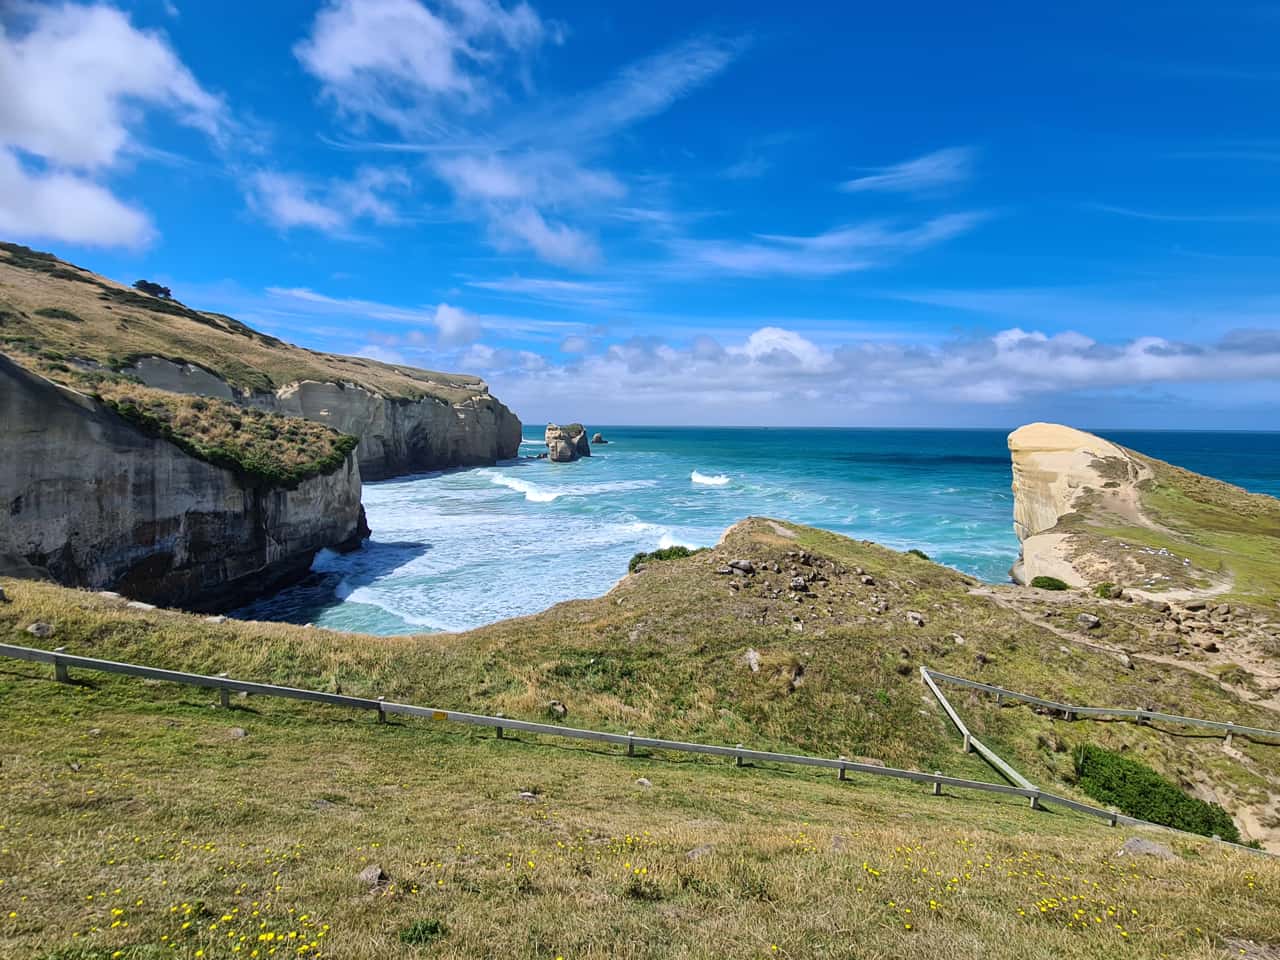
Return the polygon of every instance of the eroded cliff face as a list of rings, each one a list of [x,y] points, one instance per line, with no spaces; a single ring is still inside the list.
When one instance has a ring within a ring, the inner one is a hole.
[[[1011,572],[1015,580],[1027,584],[1036,576],[1053,576],[1073,585],[1083,585],[1088,579],[1074,555],[1071,532],[1063,526],[1063,520],[1085,509],[1095,512],[1105,509],[1131,520],[1140,509],[1136,484],[1148,474],[1144,466],[1124,449],[1097,436],[1067,426],[1034,422],[1015,431],[1007,438],[1012,460],[1014,507],[1014,531],[1022,545],[1022,556]]]
[[[0,565],[11,569],[40,568],[62,584],[116,589],[132,598],[198,609],[225,605],[275,588],[306,573],[318,549],[355,547],[367,532],[360,502],[360,469],[354,454],[337,471],[301,482],[294,490],[247,486],[235,473],[192,457],[165,440],[148,436],[95,400],[41,378],[0,355],[0,408],[5,419],[0,438],[0,507],[6,515],[0,530]]]
[[[274,393],[256,393],[246,397],[235,394],[225,382],[207,371],[157,358],[144,358],[130,371],[149,386],[177,392],[234,399],[275,412],[316,421],[359,439],[357,454],[363,479],[376,480],[418,471],[489,464],[518,455],[522,428],[519,419],[477,380],[471,396],[453,402],[431,397],[415,400],[385,396],[355,384],[306,380],[286,385]]]

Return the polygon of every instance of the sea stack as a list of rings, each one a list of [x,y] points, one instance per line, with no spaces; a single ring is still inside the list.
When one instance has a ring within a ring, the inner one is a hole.
[[[546,428],[545,439],[548,450],[548,458],[555,462],[571,462],[591,455],[590,445],[583,425],[578,422],[566,425],[548,424]]]

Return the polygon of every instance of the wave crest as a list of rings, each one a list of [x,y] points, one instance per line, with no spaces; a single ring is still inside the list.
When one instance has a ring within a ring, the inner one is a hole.
[[[731,478],[725,474],[710,475],[706,475],[694,470],[691,474],[691,482],[695,484],[713,486],[725,486],[731,482]]]
[[[492,483],[524,494],[526,501],[540,503],[551,502],[563,495],[563,491],[547,491],[540,488],[535,484],[499,473],[490,477]]]

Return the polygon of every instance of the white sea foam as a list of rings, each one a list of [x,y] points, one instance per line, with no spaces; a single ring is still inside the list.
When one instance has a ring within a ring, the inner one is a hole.
[[[524,494],[526,501],[540,503],[551,502],[564,495],[565,491],[547,491],[530,482],[497,473],[490,477],[492,483]]]
[[[669,533],[665,533],[660,537],[658,545],[659,549],[666,549],[679,546],[693,549],[697,547],[697,544],[684,540],[679,539]]]
[[[714,486],[725,486],[731,482],[731,478],[725,474],[711,475],[705,475],[694,469],[690,477],[692,483],[701,485]]]

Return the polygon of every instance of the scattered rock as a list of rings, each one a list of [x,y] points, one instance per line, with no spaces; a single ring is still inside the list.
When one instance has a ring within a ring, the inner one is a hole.
[[[1161,843],[1143,838],[1131,837],[1125,841],[1115,856],[1150,856],[1165,860],[1176,859],[1176,855],[1171,848]]]
[[[874,586],[876,583],[874,576],[864,574],[860,576],[860,581],[863,585],[870,586]]]
[[[1280,960],[1280,943],[1261,943],[1251,940],[1232,938],[1225,938],[1223,944],[1230,955],[1238,960]]]
[[[753,575],[755,572],[755,565],[749,560],[741,559],[730,560],[728,566],[734,570],[746,575]]]
[[[68,764],[70,769],[74,772],[78,772],[81,768],[81,763],[73,761]]]
[[[635,781],[636,785],[644,789],[648,789],[652,787],[652,783],[648,778],[640,777]]]
[[[390,878],[378,864],[370,864],[359,873],[357,879],[371,890],[386,886],[390,882]]]
[[[1168,602],[1152,598],[1147,598],[1142,601],[1143,605],[1152,610],[1161,613],[1170,613],[1171,607]]]
[[[688,851],[685,856],[686,860],[691,861],[695,861],[714,852],[714,844],[703,844]]]
[[[1070,654],[1070,649],[1065,645],[1059,645],[1058,649],[1060,653],[1065,654]]]
[[[527,790],[518,792],[518,798],[525,802],[539,802],[539,796],[535,793]]]
[[[101,735],[102,732],[100,728],[92,728],[88,731],[88,735],[96,737]]]
[[[54,626],[46,622],[37,621],[31,624],[26,628],[26,632],[40,639],[46,639],[52,637],[55,632]]]
[[[716,568],[715,573],[718,575],[730,575],[734,573],[734,569],[727,566]]]
[[[760,668],[760,653],[752,648],[747,650],[742,659],[753,673],[758,673]]]
[[[553,717],[557,719],[563,719],[569,712],[567,706],[562,702],[558,700],[553,700],[548,703],[547,708],[548,713]]]
[[[800,576],[790,578],[790,589],[795,592],[802,593],[808,592],[809,588],[805,578]]]
[[[924,627],[926,622],[924,616],[918,612],[914,611],[908,611],[906,616],[909,622],[910,622],[917,627]]]
[[[597,432],[592,435],[590,442],[595,444],[606,445],[610,442],[603,437],[602,433]]]
[[[1081,613],[1075,618],[1075,622],[1084,629],[1089,630],[1097,629],[1101,627],[1101,619],[1095,615],[1087,613]]]
[[[130,601],[125,605],[132,609],[147,611],[152,611],[156,609],[155,605],[139,601]]]
[[[204,618],[205,622],[216,624],[226,623],[227,617],[223,615],[212,615]],[[307,625],[311,627],[311,624]]]
[[[4,587],[0,587],[0,602],[9,603],[9,599],[3,588]]]
[[[1121,652],[1116,655],[1117,659],[1125,669],[1134,670],[1136,665],[1128,654]]]
[[[1208,605],[1206,600],[1202,599],[1193,599],[1185,602],[1183,606],[1185,610],[1193,612],[1205,610]]]
[[[1220,651],[1219,645],[1215,641],[1210,641],[1204,644],[1202,648],[1206,653],[1216,653]]]
[[[230,739],[244,739],[247,735],[247,731],[241,727],[232,727],[229,732]]]

